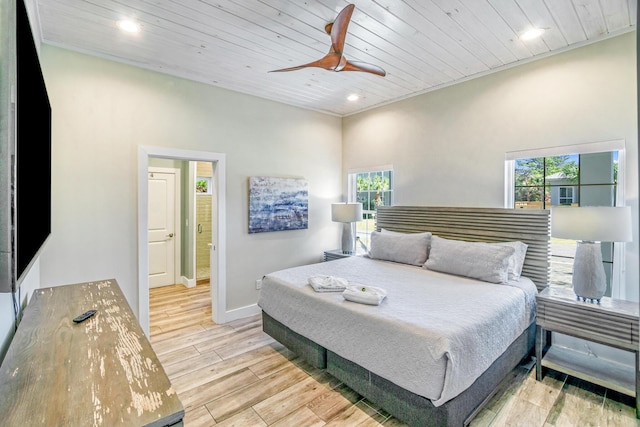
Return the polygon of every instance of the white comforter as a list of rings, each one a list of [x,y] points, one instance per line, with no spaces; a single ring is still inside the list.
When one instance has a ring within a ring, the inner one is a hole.
[[[527,278],[505,285],[493,284],[431,271],[408,265],[374,260],[363,257],[350,257],[344,259],[283,270],[267,275],[264,279],[259,305],[265,312],[294,331],[343,357],[412,392],[430,399],[435,406],[440,406],[470,386],[534,320],[536,286]],[[346,301],[340,293],[316,293],[306,280],[314,274],[327,274],[386,290],[387,298],[378,307]]]

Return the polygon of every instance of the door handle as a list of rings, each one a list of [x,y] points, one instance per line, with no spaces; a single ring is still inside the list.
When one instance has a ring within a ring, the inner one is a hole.
[[[171,233],[167,235],[167,237],[172,238],[173,238],[174,234],[175,233]]]

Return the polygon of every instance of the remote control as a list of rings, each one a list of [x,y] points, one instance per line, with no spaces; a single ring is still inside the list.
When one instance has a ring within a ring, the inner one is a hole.
[[[82,322],[87,319],[94,315],[96,312],[96,310],[90,310],[73,319],[73,322],[78,323]]]

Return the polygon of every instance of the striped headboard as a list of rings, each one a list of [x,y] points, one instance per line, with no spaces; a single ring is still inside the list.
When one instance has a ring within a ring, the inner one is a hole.
[[[531,279],[540,290],[548,286],[550,277],[550,212],[546,210],[535,210],[491,208],[456,207],[403,206],[381,206],[377,207],[376,226],[378,231],[382,228],[393,231],[412,233],[427,231],[444,238],[469,241],[497,242],[508,241],[522,241],[528,245],[522,275]]]

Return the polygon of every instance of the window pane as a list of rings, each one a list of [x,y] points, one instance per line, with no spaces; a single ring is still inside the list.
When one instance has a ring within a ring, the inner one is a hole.
[[[375,218],[374,214],[364,214],[365,219],[362,221],[356,223],[356,235],[359,240],[368,248],[370,247],[370,236],[371,232],[375,230]],[[358,242],[356,245],[356,253],[360,252],[365,250],[361,246]]]
[[[603,261],[605,263],[612,263],[613,261],[613,256],[614,246],[612,242],[601,242],[601,249]]]
[[[543,209],[543,187],[516,187],[514,201],[515,199],[515,208],[530,209]]]
[[[381,172],[377,173],[373,180],[373,190],[380,191],[389,190],[390,188],[390,179]]]
[[[552,190],[557,190],[557,188],[553,188],[549,185],[544,186],[544,200],[543,209],[550,209],[550,207],[553,203],[552,196]]]
[[[357,175],[356,181],[357,191],[364,191],[368,190],[370,186],[370,182],[369,175],[368,173],[362,173]]]
[[[584,185],[580,187],[581,191],[581,206],[615,206],[615,195],[616,189],[615,185]]]
[[[383,173],[383,177],[388,181],[389,185],[389,189],[391,189],[392,183],[392,171],[386,171]]]
[[[543,184],[544,172],[544,159],[542,158],[520,159],[515,161],[515,183],[516,187],[523,186],[527,187],[532,186],[538,186]]]
[[[580,158],[581,163],[580,176],[580,184],[613,184],[614,182],[614,156],[614,152],[605,152],[603,153],[597,153],[581,155]]]
[[[384,206],[389,206],[392,204],[391,201],[391,193],[390,191],[386,191],[382,193],[381,201],[381,205]]]
[[[552,238],[551,241],[551,283],[555,286],[572,286],[572,272],[577,244],[575,240]]]
[[[607,287],[604,296],[609,296],[609,298],[612,294],[611,284],[612,284],[613,267],[613,263],[604,262],[603,264],[605,272]]]
[[[363,210],[368,210],[368,192],[362,192],[360,191],[356,193],[356,201],[363,204]]]
[[[544,159],[545,167],[545,180],[552,185],[558,185],[577,184],[579,171],[580,156],[576,155],[566,155],[562,156],[558,156],[548,157]]]

